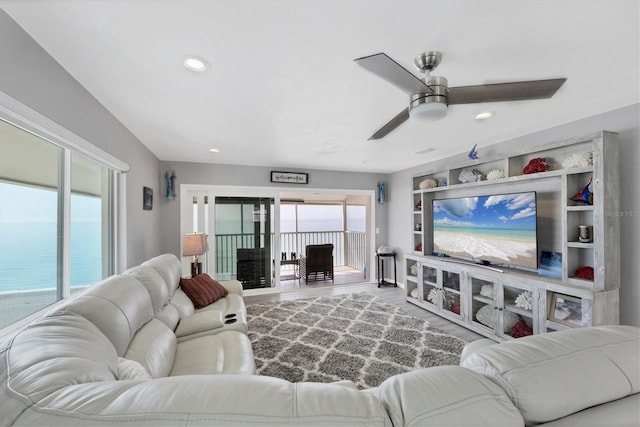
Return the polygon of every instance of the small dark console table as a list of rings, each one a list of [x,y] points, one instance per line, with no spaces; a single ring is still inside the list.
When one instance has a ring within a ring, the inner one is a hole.
[[[281,266],[288,265],[293,265],[294,269],[293,280],[298,280],[298,282],[300,278],[299,271],[299,259],[291,259],[289,260],[281,260],[280,263]],[[292,280],[285,276],[281,276],[281,280]]]
[[[396,262],[396,253],[376,253],[377,265],[378,287],[385,286],[392,286],[397,287]],[[393,258],[393,282],[389,281],[385,279],[384,270],[384,258]]]

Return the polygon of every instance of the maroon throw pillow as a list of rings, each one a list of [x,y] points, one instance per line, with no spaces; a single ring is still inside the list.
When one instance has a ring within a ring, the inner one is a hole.
[[[204,273],[191,278],[180,278],[180,286],[193,303],[196,309],[204,307],[227,295],[228,291],[218,282],[211,278],[208,274]]]

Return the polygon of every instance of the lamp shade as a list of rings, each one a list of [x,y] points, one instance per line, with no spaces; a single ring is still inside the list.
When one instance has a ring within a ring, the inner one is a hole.
[[[195,256],[204,254],[208,250],[207,235],[203,233],[196,233],[192,234],[184,235],[183,242],[183,256]]]

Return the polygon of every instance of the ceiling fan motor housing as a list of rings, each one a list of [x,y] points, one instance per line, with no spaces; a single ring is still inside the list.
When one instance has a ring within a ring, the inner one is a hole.
[[[409,108],[411,109],[421,104],[438,103],[448,106],[448,82],[445,77],[437,76],[429,76],[425,79],[425,83],[432,89],[433,93],[416,93],[411,95],[410,104]]]

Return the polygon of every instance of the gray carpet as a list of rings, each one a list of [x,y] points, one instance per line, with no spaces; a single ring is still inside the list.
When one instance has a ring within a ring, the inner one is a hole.
[[[327,382],[342,380],[351,380],[360,388],[368,388],[377,386],[390,376],[424,367],[458,364],[461,351],[466,343],[461,339],[430,328],[429,321],[413,317],[398,307],[368,293],[364,292],[352,294],[282,302],[270,304],[254,304],[247,306],[249,321],[249,337],[252,343],[258,374],[281,378],[294,382],[306,381]]]

